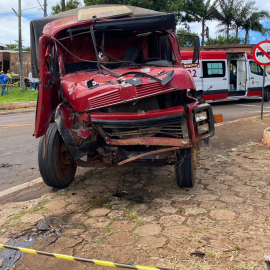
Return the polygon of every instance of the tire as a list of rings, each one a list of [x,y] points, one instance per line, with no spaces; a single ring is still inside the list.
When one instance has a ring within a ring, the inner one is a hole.
[[[49,124],[49,127],[45,135],[40,138],[38,152],[38,161],[40,172],[44,182],[50,187],[59,188],[64,188],[70,185],[74,178],[76,171],[76,165],[71,157],[57,128],[56,124]]]
[[[192,148],[182,149],[177,153],[177,161],[175,165],[175,172],[177,183],[177,184],[180,188],[187,187],[189,188],[194,186],[196,179],[197,156],[197,152],[195,147]]]
[[[265,87],[264,98],[265,103],[266,102],[270,101],[270,89],[268,86],[266,89]]]

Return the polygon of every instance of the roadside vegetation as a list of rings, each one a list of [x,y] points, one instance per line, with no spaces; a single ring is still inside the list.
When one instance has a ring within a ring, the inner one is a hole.
[[[37,100],[38,92],[37,90],[30,90],[28,87],[27,90],[20,90],[20,88],[19,87],[15,87],[11,89],[13,90],[6,92],[9,94],[1,96],[0,97],[0,104],[5,104],[15,102],[24,102],[35,101]]]
[[[73,9],[83,6],[82,1],[87,6],[91,5],[112,4],[119,4],[136,6],[150,9],[162,12],[174,13],[179,23],[181,29],[180,32],[184,30],[190,33],[189,23],[197,22],[201,24],[201,33],[194,33],[202,38],[201,45],[234,44],[249,44],[250,35],[250,31],[255,31],[266,37],[270,34],[270,29],[265,27],[264,22],[270,19],[270,11],[262,10],[256,5],[256,1],[244,0],[187,0],[183,1],[181,0],[169,1],[165,0],[153,1],[129,0],[85,0],[81,1],[75,0],[67,0],[65,7],[65,10]],[[216,38],[210,38],[208,25],[209,21],[217,21],[218,24],[216,30],[217,35]],[[56,14],[62,11],[61,1],[54,6],[52,6],[52,14]],[[193,41],[194,40],[185,37],[180,40],[182,46],[191,46]],[[242,30],[242,37],[238,36]],[[186,41],[186,44],[182,45],[183,41]]]

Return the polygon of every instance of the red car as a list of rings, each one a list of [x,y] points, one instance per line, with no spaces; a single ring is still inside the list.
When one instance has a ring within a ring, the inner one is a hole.
[[[38,73],[41,82],[38,99],[35,129],[35,136],[40,138],[38,159],[41,176],[46,184],[53,187],[62,188],[67,186],[73,181],[77,166],[132,165],[174,165],[178,187],[190,187],[194,186],[197,155],[197,150],[200,144],[207,144],[208,140],[214,133],[214,124],[211,106],[200,102],[196,97],[195,85],[190,73],[182,68],[178,37],[173,31],[176,26],[174,14],[161,13],[136,7],[117,5],[105,5],[81,8],[31,22],[32,69],[34,78]],[[199,52],[197,41],[195,48],[193,63],[195,63]]]

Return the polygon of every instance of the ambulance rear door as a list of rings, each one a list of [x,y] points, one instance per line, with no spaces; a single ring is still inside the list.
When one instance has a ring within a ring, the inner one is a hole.
[[[219,99],[223,99],[228,97],[228,91],[229,85],[228,78],[227,63],[227,59],[203,59],[202,62],[203,87],[203,99],[206,100]],[[226,54],[224,53],[224,54],[226,58]]]

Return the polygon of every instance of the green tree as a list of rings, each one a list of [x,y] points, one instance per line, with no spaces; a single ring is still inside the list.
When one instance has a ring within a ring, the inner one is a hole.
[[[68,10],[75,9],[81,6],[81,2],[77,0],[68,0],[65,5],[65,10]],[[52,7],[52,13],[50,14],[54,15],[60,13],[62,10],[62,1],[60,1],[60,2],[53,6]]]
[[[235,43],[237,43],[238,38],[239,28],[240,30],[245,23],[247,17],[251,14],[253,9],[254,9],[255,2],[253,1],[251,2],[243,3],[243,5],[239,7],[239,9],[237,13],[235,15],[233,26],[236,32],[235,35]]]
[[[212,20],[216,18],[217,10],[217,6],[218,0],[216,0],[213,2],[210,0],[205,0],[207,1],[201,0],[186,0],[185,3],[184,8],[185,12],[185,16],[183,16],[182,21],[190,23],[191,22],[197,22],[201,23],[202,27],[202,46],[204,45],[205,35],[205,25],[206,21],[208,21]]]
[[[85,5],[87,6],[91,5],[112,4],[120,4],[127,5],[136,6],[162,12],[175,13],[177,19],[181,19],[181,12],[183,11],[184,3],[182,0],[169,1],[165,0],[154,0],[150,1],[140,0],[84,0]]]
[[[6,44],[7,50],[14,50],[14,51],[18,50],[18,44]]]
[[[14,51],[18,51],[19,49],[19,43],[18,45],[19,41],[17,40],[16,39],[14,44],[6,44],[7,50]],[[24,51],[30,51],[30,47],[28,46],[26,46],[26,47],[22,45],[23,52]]]
[[[218,28],[220,33],[225,33],[227,38],[227,42],[229,45],[229,36],[230,38],[229,31],[234,28],[232,28],[236,14],[238,14],[239,11],[243,5],[243,4],[245,0],[219,0],[218,5],[218,12],[217,12],[215,17],[219,20]]]
[[[270,33],[270,29],[264,27],[262,23],[263,20],[270,19],[270,13],[267,11],[256,11],[252,13],[251,13],[249,17],[243,22],[242,29],[245,30],[245,44],[247,44],[249,43],[248,39],[249,35],[249,31],[255,31],[260,33],[264,36],[265,36]]]
[[[195,46],[195,41],[197,40],[193,37],[189,36],[184,36],[187,35],[195,35],[199,36],[197,35],[199,34],[190,32],[190,29],[181,28],[177,31],[178,37],[178,38],[180,46],[184,47],[185,46]]]
[[[229,35],[229,43],[226,36],[225,36],[220,35],[215,38],[209,38],[205,43],[205,45],[210,46],[216,45],[229,44],[243,44],[244,42],[244,38],[237,38],[232,35]]]
[[[29,46],[23,46],[23,51],[31,51],[31,47]]]

